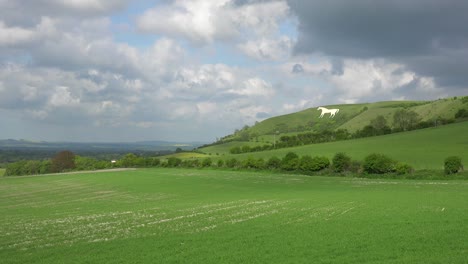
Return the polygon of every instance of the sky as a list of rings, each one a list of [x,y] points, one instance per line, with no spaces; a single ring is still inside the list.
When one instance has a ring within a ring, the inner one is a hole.
[[[431,100],[452,96],[468,95],[468,2],[461,0],[353,0],[159,0],[154,1],[132,0],[0,0],[0,139],[18,139],[85,142],[125,142],[151,140],[211,142],[246,125],[252,125],[267,118],[323,105],[398,100]]]

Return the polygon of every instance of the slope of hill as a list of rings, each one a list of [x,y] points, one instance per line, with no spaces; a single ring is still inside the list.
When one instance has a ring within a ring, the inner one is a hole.
[[[385,154],[396,160],[407,163],[418,169],[442,169],[444,159],[449,156],[455,155],[461,157],[465,165],[468,160],[468,122],[462,122],[458,123],[437,127],[373,137],[341,141],[308,145],[297,147],[250,153],[233,155],[229,154],[229,150],[233,145],[233,143],[212,146],[200,149],[203,153],[217,154],[224,159],[235,158],[239,160],[243,160],[250,156],[257,158],[267,159],[273,156],[282,157],[287,153],[292,151],[300,155],[325,156],[331,159],[333,155],[339,152],[345,152],[354,159],[361,160],[367,155],[371,153],[380,153]]]
[[[325,130],[347,129],[351,133],[363,128],[364,126],[369,125],[370,121],[380,115],[384,116],[389,126],[392,126],[394,113],[400,109],[407,109],[416,112],[422,121],[435,121],[438,119],[453,119],[456,112],[461,109],[468,109],[467,97],[455,97],[430,101],[392,101],[372,103],[334,105],[323,106],[330,109],[336,108],[340,109],[338,114],[333,118],[329,118],[328,114],[321,118],[319,118],[321,112],[315,107],[307,109],[294,113],[270,118],[258,123],[247,129],[250,139],[277,134],[282,134],[297,133],[309,131],[317,132]],[[230,140],[240,138],[236,135],[230,135],[224,138]]]

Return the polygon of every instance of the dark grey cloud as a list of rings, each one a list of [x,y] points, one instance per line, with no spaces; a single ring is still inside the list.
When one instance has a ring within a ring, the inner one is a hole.
[[[407,68],[422,76],[433,77],[437,84],[441,86],[462,87],[466,88],[468,83],[468,31],[466,27],[468,23],[468,1],[458,0],[408,0],[378,1],[358,0],[354,1],[340,0],[329,1],[309,0],[289,0],[290,8],[297,16],[299,23],[299,36],[295,48],[295,54],[319,53],[339,58],[352,58],[363,59],[382,58],[394,62],[404,64]]]

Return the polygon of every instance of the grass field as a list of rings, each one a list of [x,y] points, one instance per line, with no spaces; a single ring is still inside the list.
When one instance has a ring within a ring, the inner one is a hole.
[[[315,263],[466,263],[468,253],[468,181],[432,181],[376,180],[349,178],[315,177],[279,174],[207,170],[163,169],[144,170],[0,179],[0,258],[3,263]]]
[[[373,152],[385,154],[399,161],[407,163],[418,169],[443,169],[443,162],[446,157],[454,155],[461,157],[465,165],[468,161],[468,121],[459,123],[432,128],[418,130],[402,133],[398,133],[382,136],[335,142],[308,145],[297,147],[280,149],[272,151],[257,152],[237,155],[228,155],[229,149],[234,146],[234,142],[227,146],[221,145],[217,145],[201,149],[206,153],[220,153],[224,159],[231,158],[244,159],[250,156],[267,159],[272,156],[283,157],[286,153],[291,151],[301,155],[324,156],[331,158],[338,152],[345,152],[353,158],[357,160],[363,160],[364,157]],[[243,143],[238,143],[241,147]]]

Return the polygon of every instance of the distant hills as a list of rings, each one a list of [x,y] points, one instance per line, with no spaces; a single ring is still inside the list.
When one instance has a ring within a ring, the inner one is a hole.
[[[27,149],[50,150],[62,150],[66,149],[71,151],[102,152],[110,152],[115,151],[122,152],[129,151],[127,152],[136,151],[174,151],[178,148],[185,150],[191,150],[203,144],[202,142],[178,142],[156,141],[143,141],[139,142],[123,143],[113,142],[115,143],[69,142],[55,142],[37,141],[23,140],[8,139],[4,140],[0,140],[0,149]]]

